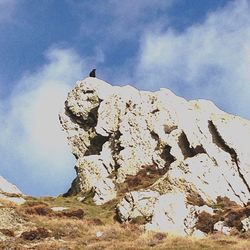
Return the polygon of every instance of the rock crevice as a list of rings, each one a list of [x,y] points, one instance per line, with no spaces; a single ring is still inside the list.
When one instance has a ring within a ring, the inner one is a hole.
[[[232,148],[228,146],[219,133],[216,127],[211,120],[210,122],[209,120],[209,129],[212,135],[213,141],[216,145],[226,152],[230,154],[232,160],[236,165],[238,173],[243,182],[248,190],[249,194],[250,192],[250,187],[247,181],[241,171],[238,157],[236,151]]]

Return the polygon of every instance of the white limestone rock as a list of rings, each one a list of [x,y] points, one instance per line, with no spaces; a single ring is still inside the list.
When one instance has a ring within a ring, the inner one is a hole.
[[[0,199],[3,199],[14,203],[18,205],[24,204],[26,201],[23,197],[15,196],[14,197],[12,193],[10,197],[9,195],[5,193],[5,194],[0,193]]]
[[[22,192],[14,185],[9,182],[1,176],[0,177],[0,192],[10,193],[17,194],[22,194]]]
[[[79,159],[77,163],[76,169],[78,176],[78,180],[80,184],[81,191],[85,192],[89,192],[93,189],[95,193],[94,200],[96,204],[100,205],[116,197],[116,193],[115,186],[113,182],[109,177],[110,172],[102,160],[98,155],[91,155]]]
[[[180,189],[185,190],[191,189],[198,193],[202,198],[205,201],[209,203],[215,203],[218,196],[227,197],[231,200],[243,205],[249,201],[249,196],[247,188],[241,178],[237,173],[236,167],[234,163],[231,163],[231,167],[229,169],[228,164],[231,160],[226,154],[221,153],[220,158],[220,165],[217,164],[215,159],[211,159],[206,153],[201,153],[186,159],[180,162],[175,162],[171,164],[170,169],[166,175],[167,180],[172,182],[176,186],[180,186]],[[164,180],[161,185],[164,186]],[[165,188],[167,187],[165,184]]]
[[[206,234],[200,230],[194,230],[194,233],[193,231],[192,236],[196,238],[201,239],[207,236],[206,235]]]
[[[160,196],[158,192],[155,192],[150,190],[146,191],[136,192],[130,192],[126,194],[124,198],[120,203],[117,208],[118,210],[118,214],[122,222],[123,221],[128,221],[137,217],[142,216],[146,218],[148,218],[152,216],[154,207],[156,202]]]
[[[243,231],[246,232],[249,230],[250,230],[250,216],[246,218],[241,221],[242,225]]]
[[[215,230],[222,233],[226,235],[230,235],[230,231],[231,231],[230,227],[226,226],[224,222],[222,221],[218,221],[218,222],[214,224],[214,230]]]
[[[0,199],[3,199],[17,204],[20,205],[24,203],[25,203],[26,200],[22,197],[22,192],[14,185],[9,182],[4,178],[1,175],[0,177]]]
[[[225,113],[216,107],[212,102],[204,100],[197,100],[189,101],[177,96],[168,89],[161,89],[155,92],[140,91],[130,86],[116,87],[96,78],[88,78],[77,82],[76,86],[69,94],[65,104],[65,109],[59,116],[63,128],[66,132],[71,149],[77,160],[76,165],[77,178],[73,181],[72,186],[68,193],[70,195],[79,194],[85,196],[88,192],[93,192],[93,198],[96,204],[102,204],[113,199],[124,190],[128,191],[118,206],[118,213],[122,221],[129,220],[138,216],[144,216],[149,221],[145,228],[167,232],[174,231],[178,234],[199,234],[195,226],[199,214],[207,207],[207,211],[216,204],[218,196],[225,197],[241,206],[246,206],[250,200],[250,122],[242,118]]]
[[[56,212],[60,211],[64,211],[68,209],[68,207],[51,207],[51,211],[52,210]]]
[[[183,223],[188,214],[186,207],[185,199],[185,195],[183,193],[179,192],[177,193],[169,193],[161,196],[158,200],[154,208],[153,215],[152,219],[150,223],[146,224],[146,229],[155,231],[164,232],[170,232],[174,234],[183,235],[185,235],[185,228],[184,223]]]

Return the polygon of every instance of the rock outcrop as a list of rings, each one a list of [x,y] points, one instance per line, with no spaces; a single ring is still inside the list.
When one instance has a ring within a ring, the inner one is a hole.
[[[140,217],[144,219],[145,227],[151,230],[176,233],[181,235],[190,234],[199,235],[210,232],[221,226],[218,222],[223,219],[223,226],[243,230],[250,215],[250,122],[239,117],[225,113],[216,107],[212,102],[205,100],[197,100],[189,101],[177,96],[167,89],[161,89],[156,92],[139,91],[131,86],[116,87],[96,78],[87,78],[76,83],[76,87],[68,94],[64,112],[60,114],[60,121],[65,131],[73,153],[77,160],[75,168],[77,175],[67,195],[75,195],[92,196],[95,203],[99,205],[114,199],[118,199],[117,211],[121,221],[129,221]],[[230,223],[229,212],[224,207],[225,202],[231,206],[241,211],[237,225]],[[203,226],[201,222],[204,217],[211,218],[206,220],[209,225]]]
[[[18,233],[22,232],[23,228],[25,228],[25,221],[16,211],[12,206],[6,205],[6,203],[9,204],[14,203],[19,205],[25,203],[25,199],[21,196],[23,195],[21,191],[14,185],[9,182],[4,178],[0,175],[0,242],[5,240],[9,238],[6,235],[11,234],[12,236],[12,230],[14,230]]]
[[[14,185],[9,182],[1,176],[0,177],[0,192],[10,193],[17,194],[22,194],[22,192]]]
[[[22,196],[22,192],[14,185],[7,181],[6,179],[1,176],[0,177],[0,199],[2,199],[10,201],[15,203],[20,204],[24,203],[26,201],[20,196]]]

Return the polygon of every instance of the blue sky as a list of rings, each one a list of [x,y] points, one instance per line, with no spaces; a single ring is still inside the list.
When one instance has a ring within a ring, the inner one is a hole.
[[[55,195],[66,191],[75,175],[73,166],[75,162],[65,141],[65,134],[61,131],[57,115],[62,108],[68,91],[74,86],[76,80],[83,79],[93,67],[97,68],[98,77],[116,85],[130,84],[140,89],[156,90],[162,87],[169,88],[177,94],[188,99],[210,99],[223,110],[250,119],[250,113],[248,104],[250,96],[250,0],[137,0],[133,1],[103,0],[92,1],[88,0],[0,0],[0,149],[0,174],[18,186],[24,193],[34,195]]]

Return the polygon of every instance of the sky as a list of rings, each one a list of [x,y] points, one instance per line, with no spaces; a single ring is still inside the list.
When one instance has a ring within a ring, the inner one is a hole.
[[[26,194],[35,196],[58,195],[67,191],[75,175],[74,169],[75,161],[66,142],[66,135],[61,129],[58,119],[58,114],[63,108],[67,94],[74,86],[76,81],[85,78],[92,68],[97,68],[97,77],[115,85],[129,84],[139,89],[156,91],[160,88],[169,88],[176,94],[189,100],[202,98],[211,100],[224,111],[250,119],[249,101],[250,93],[250,0],[105,0],[39,0],[0,0],[0,170],[0,175],[16,185]]]

